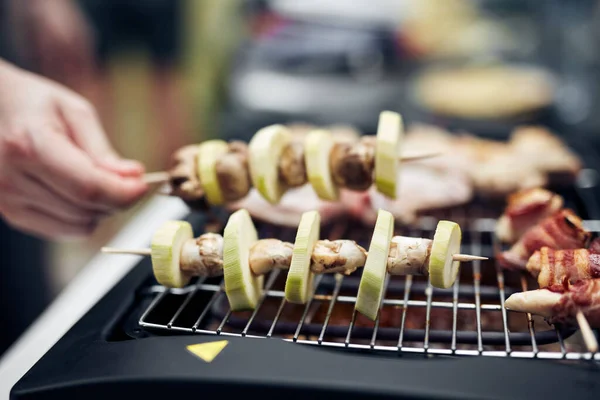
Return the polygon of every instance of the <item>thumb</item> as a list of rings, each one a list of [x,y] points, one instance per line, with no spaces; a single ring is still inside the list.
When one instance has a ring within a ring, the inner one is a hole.
[[[134,160],[124,159],[118,155],[110,143],[101,124],[94,108],[86,101],[82,99],[76,99],[75,101],[60,104],[60,111],[71,138],[82,150],[88,154],[95,164],[105,169],[123,176],[136,177],[144,173],[144,168],[142,164]]]

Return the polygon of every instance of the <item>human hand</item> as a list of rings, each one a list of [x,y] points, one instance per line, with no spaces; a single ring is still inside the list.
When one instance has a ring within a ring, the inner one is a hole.
[[[0,61],[0,213],[11,226],[34,235],[52,239],[88,235],[93,231],[100,218],[119,208],[126,207],[139,199],[149,189],[142,179],[144,168],[137,162],[119,158],[109,143],[97,118],[94,110],[85,99],[60,85]]]
[[[51,79],[70,85],[74,80],[81,79],[90,74],[94,67],[94,39],[92,31],[83,14],[74,0],[14,0],[8,2],[8,11],[9,19],[12,23],[11,33],[16,45],[17,50],[22,60],[38,73]]]

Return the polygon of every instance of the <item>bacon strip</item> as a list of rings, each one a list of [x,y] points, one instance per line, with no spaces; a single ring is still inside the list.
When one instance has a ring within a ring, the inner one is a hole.
[[[548,287],[548,290],[555,293],[559,293],[562,295],[560,299],[552,308],[552,317],[548,319],[550,323],[559,323],[575,325],[577,323],[575,317],[578,310],[581,309],[591,327],[596,328],[600,327],[600,279],[589,279],[576,282],[571,285],[555,285]]]
[[[538,223],[546,217],[553,214],[558,211],[563,207],[564,201],[561,196],[543,188],[532,188],[519,191],[508,196],[507,201],[507,205],[503,214],[498,221],[496,231],[496,235],[500,241],[511,244],[515,242],[531,227]]]
[[[534,253],[529,260],[526,267],[533,277],[537,277],[540,288],[555,285],[561,285],[567,283],[574,283],[580,280],[596,278],[600,278],[600,254],[596,254],[587,249],[575,249],[557,250],[546,247],[543,247]]]
[[[586,248],[592,233],[584,229],[582,220],[570,209],[561,209],[561,210],[545,218],[538,224],[528,229],[522,237],[507,251],[501,253],[497,258],[500,266],[507,269],[525,269],[528,261],[535,251],[545,247],[558,250],[561,249],[571,249]]]
[[[510,310],[520,312],[528,312],[545,317],[549,323],[560,323],[570,325],[576,325],[576,313],[580,308],[592,328],[600,328],[600,279],[589,279],[579,281],[573,284],[555,285],[546,288],[515,293],[505,300],[505,307]]]

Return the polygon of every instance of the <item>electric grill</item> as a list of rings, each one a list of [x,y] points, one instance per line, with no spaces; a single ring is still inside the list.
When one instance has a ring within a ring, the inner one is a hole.
[[[318,274],[313,295],[306,305],[288,304],[284,299],[285,272],[274,270],[265,280],[265,292],[255,312],[230,312],[221,278],[196,279],[183,289],[166,289],[155,282],[149,258],[143,259],[27,372],[11,391],[12,399],[83,398],[92,399],[113,396],[149,398],[204,396],[258,396],[265,398],[309,396],[313,398],[445,398],[449,399],[486,398],[597,398],[600,394],[600,355],[587,352],[576,328],[552,326],[534,315],[506,312],[503,301],[513,292],[536,288],[535,280],[519,273],[496,270],[493,254],[500,248],[492,236],[496,218],[501,214],[503,203],[478,200],[470,205],[425,215],[411,228],[397,227],[395,234],[432,237],[438,219],[451,219],[463,227],[463,252],[491,257],[486,261],[463,263],[458,281],[448,291],[431,287],[426,277],[388,277],[379,316],[374,323],[353,312],[361,271],[350,276]],[[588,167],[574,186],[560,191],[568,206],[576,211],[595,234],[600,230],[596,166],[597,154],[574,138],[566,138]],[[373,228],[344,218],[322,227],[321,238],[350,238],[367,248]],[[187,218],[197,233],[222,230],[228,214],[221,210],[209,214],[191,213]],[[187,345],[227,340],[225,348],[209,363],[191,353]],[[255,220],[260,238],[273,237],[293,242],[295,230]]]

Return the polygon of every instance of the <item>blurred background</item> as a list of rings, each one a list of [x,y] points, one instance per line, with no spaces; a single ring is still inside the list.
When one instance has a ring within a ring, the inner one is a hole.
[[[45,3],[43,15],[33,16],[22,10],[16,12],[6,5],[12,0],[0,0],[0,57],[65,84],[88,98],[98,109],[108,135],[122,155],[142,161],[149,172],[167,168],[172,152],[182,145],[216,137],[247,140],[261,127],[273,123],[349,124],[366,133],[374,133],[380,110],[389,109],[402,113],[406,124],[426,122],[487,137],[506,138],[513,127],[523,123],[542,123],[561,135],[581,135],[595,142],[600,121],[598,52],[600,37],[597,0],[336,0],[36,0]],[[108,220],[87,241],[62,244],[48,243],[2,228],[2,238],[15,253],[2,259],[2,280],[14,282],[14,293],[0,293],[1,307],[15,308],[15,293],[35,293],[20,299],[18,320],[1,322],[12,329],[2,330],[0,354],[116,232],[142,207],[143,203]],[[78,40],[65,40],[76,29]],[[21,0],[21,5],[37,1]]]

